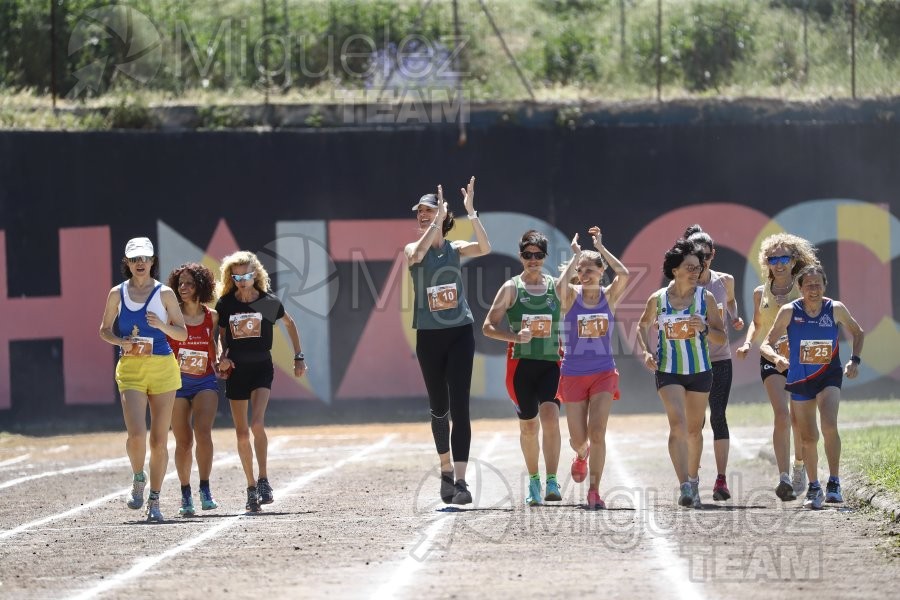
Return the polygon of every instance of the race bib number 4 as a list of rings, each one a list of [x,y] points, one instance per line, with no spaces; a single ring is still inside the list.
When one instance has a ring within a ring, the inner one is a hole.
[[[785,335],[778,339],[774,347],[777,354],[789,360],[789,342],[788,337],[789,336]]]
[[[552,315],[524,315],[522,319],[522,329],[527,329],[531,330],[533,338],[548,338],[551,336],[552,324]]]
[[[207,372],[208,356],[207,352],[181,348],[179,352],[178,360],[181,373],[193,375],[203,375]]]
[[[800,349],[800,364],[827,364],[831,362],[832,358],[832,342],[829,340],[801,340]]]
[[[153,338],[149,337],[144,337],[134,336],[129,339],[132,345],[130,351],[124,354],[128,356],[151,356],[153,349]]]
[[[666,338],[670,340],[684,340],[696,337],[696,329],[690,322],[690,317],[677,317],[664,320],[664,333]]]
[[[231,315],[230,320],[231,331],[233,339],[254,338],[259,338],[261,335],[262,314],[258,313],[244,313]]]
[[[458,308],[458,291],[455,283],[443,285],[428,287],[427,292],[429,307],[432,312]]]
[[[609,327],[608,313],[597,313],[595,314],[589,314],[579,315],[577,320],[578,326],[578,338],[598,338],[606,335]]]

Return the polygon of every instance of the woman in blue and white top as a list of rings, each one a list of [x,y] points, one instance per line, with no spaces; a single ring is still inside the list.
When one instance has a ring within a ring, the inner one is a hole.
[[[803,445],[803,451],[809,482],[805,505],[815,509],[822,508],[822,501],[838,503],[843,501],[840,487],[839,466],[841,443],[837,428],[837,420],[843,376],[853,379],[857,376],[865,333],[844,304],[824,296],[827,280],[822,266],[815,264],[803,268],[796,279],[802,297],[781,307],[773,325],[760,349],[761,355],[773,363],[779,372],[787,372],[785,389],[791,393],[792,410],[796,415]],[[822,492],[817,473],[817,444],[819,433],[816,418],[817,407],[820,414],[824,444],[830,474],[826,494]],[[842,368],[839,347],[839,324],[852,336],[851,356]],[[780,338],[788,335],[789,359],[779,354],[774,350]]]
[[[152,243],[147,237],[128,240],[122,262],[122,272],[127,280],[109,290],[99,334],[101,339],[120,348],[120,356],[116,369],[115,378],[120,392],[124,418],[128,435],[126,449],[133,472],[132,490],[126,504],[135,511],[144,505],[143,493],[147,480],[143,470],[147,449],[146,412],[150,409],[150,441],[148,521],[164,521],[159,506],[159,495],[168,463],[167,443],[176,393],[181,386],[180,370],[166,336],[181,342],[187,339],[187,331],[178,301],[173,290],[156,280],[159,270]]]
[[[471,440],[471,427],[469,413],[470,390],[475,348],[473,325],[474,319],[464,294],[460,258],[487,255],[491,250],[490,242],[474,208],[475,178],[471,177],[467,187],[461,189],[464,206],[472,223],[476,241],[450,241],[444,238],[454,225],[454,218],[443,198],[442,187],[438,185],[437,194],[425,194],[411,209],[415,211],[419,238],[405,247],[404,252],[413,283],[415,300],[412,326],[416,331],[416,352],[429,398],[432,432],[440,463],[441,479],[440,495],[444,503],[468,504],[473,501],[465,480]]]
[[[698,474],[702,449],[702,430],[712,382],[712,365],[708,343],[724,344],[726,340],[723,322],[713,294],[697,283],[704,268],[704,256],[699,246],[681,238],[665,255],[662,272],[671,283],[650,295],[639,324],[637,342],[642,351],[644,365],[655,373],[657,390],[666,410],[670,426],[669,452],[680,486],[679,505],[701,508]],[[658,341],[656,354],[650,352],[649,331],[654,322],[658,329]]]

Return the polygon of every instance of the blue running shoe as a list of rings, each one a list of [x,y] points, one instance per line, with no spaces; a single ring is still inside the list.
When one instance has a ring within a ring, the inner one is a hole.
[[[200,487],[201,508],[205,511],[208,510],[212,510],[218,508],[218,504],[217,503],[212,496],[209,488]]]
[[[142,472],[138,481],[138,475],[134,475],[131,492],[126,503],[128,508],[135,510],[140,509],[144,503],[143,495],[146,484],[146,474]]]
[[[164,521],[164,519],[161,513],[159,506],[159,497],[148,499],[147,521],[160,523]]]
[[[529,484],[529,495],[526,499],[526,503],[530,506],[538,506],[543,504],[542,497],[542,489],[540,479],[530,479]]]
[[[182,502],[181,507],[179,510],[179,514],[182,516],[195,516],[195,510],[192,499],[192,495],[189,493],[182,496]]]
[[[558,482],[556,478],[551,478],[547,480],[546,489],[546,494],[544,497],[544,501],[561,501],[562,499],[560,488]]]
[[[842,503],[843,501],[842,493],[840,483],[833,481],[829,481],[826,486],[825,503]]]
[[[821,486],[813,487],[810,484],[804,505],[814,510],[822,509],[825,496]]]

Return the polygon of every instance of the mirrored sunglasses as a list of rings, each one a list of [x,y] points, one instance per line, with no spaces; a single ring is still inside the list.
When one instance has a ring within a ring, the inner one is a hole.
[[[251,271],[242,275],[231,274],[232,279],[236,282],[246,281],[250,281],[254,279],[255,272]]]

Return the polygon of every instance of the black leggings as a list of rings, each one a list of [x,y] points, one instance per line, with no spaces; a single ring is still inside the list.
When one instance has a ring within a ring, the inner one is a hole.
[[[432,431],[437,452],[442,455],[452,449],[454,462],[468,462],[471,440],[471,428],[469,410],[470,391],[475,345],[472,324],[444,329],[416,330],[416,355],[420,365],[429,398]],[[453,422],[452,435],[450,429],[450,418]]]
[[[729,439],[729,431],[726,416],[726,410],[732,383],[732,362],[730,358],[725,360],[715,361],[712,364],[713,380],[709,396],[710,420],[714,435],[714,440]]]

